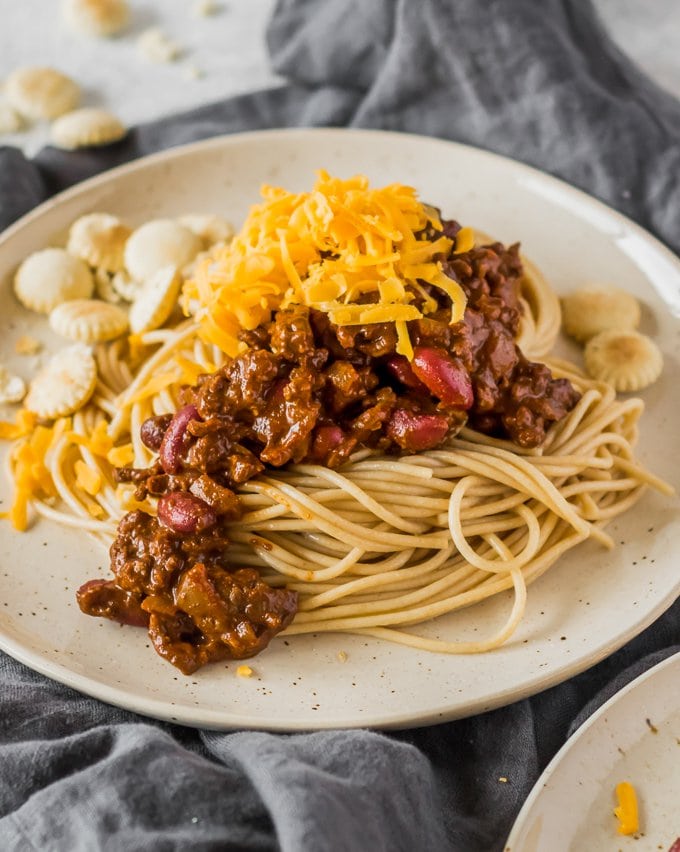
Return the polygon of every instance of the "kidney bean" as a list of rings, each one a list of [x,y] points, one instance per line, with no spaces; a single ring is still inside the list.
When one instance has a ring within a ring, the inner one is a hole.
[[[407,387],[427,392],[428,388],[420,380],[413,371],[407,358],[401,355],[393,354],[387,358],[385,363],[388,370],[398,381]]]
[[[166,414],[147,418],[142,424],[140,428],[140,437],[145,446],[153,451],[157,452],[160,448],[165,434],[173,418],[172,414]]]
[[[166,473],[177,473],[181,465],[181,453],[184,446],[184,441],[188,424],[193,420],[200,419],[196,407],[192,405],[187,405],[175,413],[166,430],[159,448],[159,456],[161,465]]]
[[[176,491],[165,495],[159,499],[157,508],[159,521],[174,532],[188,534],[201,531],[212,527],[217,521],[217,516],[213,509],[204,501],[187,491]]]
[[[414,452],[430,449],[440,444],[449,431],[449,424],[444,416],[435,414],[419,414],[403,409],[396,409],[392,415],[387,428],[387,433],[389,437],[404,449]]]
[[[470,376],[462,364],[448,355],[445,351],[434,347],[415,347],[411,367],[416,377],[424,383],[432,394],[448,406],[465,409],[469,409],[474,401],[472,384]]]
[[[310,455],[313,459],[324,461],[328,455],[333,450],[344,440],[345,436],[342,429],[335,425],[324,425],[317,427],[314,431],[314,436]]]

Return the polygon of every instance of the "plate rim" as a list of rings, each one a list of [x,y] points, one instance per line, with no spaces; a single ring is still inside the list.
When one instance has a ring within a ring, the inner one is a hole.
[[[600,210],[655,243],[655,247],[661,251],[680,269],[680,257],[658,237],[626,215],[602,200],[562,178],[516,158],[481,147],[441,137],[392,130],[352,127],[304,127],[276,127],[222,134],[174,146],[138,157],[116,166],[104,170],[72,185],[51,196],[24,214],[0,232],[0,247],[19,230],[56,206],[94,188],[99,184],[142,169],[149,165],[160,163],[167,159],[179,159],[203,150],[219,148],[232,142],[247,142],[249,138],[257,139],[270,135],[279,135],[289,137],[313,135],[340,136],[350,135],[391,139],[406,139],[450,147],[480,155],[492,161],[505,161],[524,173],[552,183],[575,198],[598,206]]]
[[[667,668],[677,667],[680,674],[680,652],[678,650],[634,678],[611,696],[590,715],[568,738],[552,758],[536,781],[518,814],[503,847],[508,852],[523,852],[523,846],[513,846],[518,843],[518,835],[525,827],[534,806],[560,765],[563,759],[578,743],[599,720],[628,695],[644,686],[647,681],[656,677]]]
[[[240,728],[275,731],[305,731],[344,728],[373,728],[390,729],[431,725],[488,711],[522,700],[563,682],[592,667],[641,633],[671,607],[680,593],[680,576],[669,592],[624,631],[579,659],[567,659],[563,665],[550,672],[538,673],[518,687],[512,686],[490,697],[458,701],[429,712],[418,711],[404,712],[397,709],[339,724],[320,719],[313,724],[282,722],[273,714],[255,720],[243,714],[226,714],[221,711],[170,704],[157,698],[132,695],[123,688],[108,685],[47,658],[6,635],[0,626],[0,649],[35,671],[92,697],[151,718],[197,727],[220,730]],[[564,180],[521,161],[483,148],[441,138],[388,130],[329,127],[298,127],[294,128],[274,128],[225,134],[176,146],[143,156],[104,171],[62,190],[25,214],[0,233],[0,250],[21,231],[60,205],[125,176],[164,162],[234,145],[240,145],[269,136],[288,138],[318,136],[343,138],[349,135],[380,140],[409,140],[415,143],[426,143],[456,150],[511,167],[515,172],[549,184],[559,193],[598,210],[611,221],[635,233],[680,271],[680,258],[658,238],[616,209]]]

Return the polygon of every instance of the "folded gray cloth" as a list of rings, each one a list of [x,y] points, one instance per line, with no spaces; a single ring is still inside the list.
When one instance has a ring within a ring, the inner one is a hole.
[[[533,698],[490,713],[448,724],[386,735],[363,731],[287,735],[201,732],[148,720],[79,695],[0,654],[0,848],[4,850],[285,850],[289,852],[501,850],[513,820],[543,767],[585,716],[631,678],[680,648],[680,601],[627,646],[587,672]],[[289,82],[280,88],[240,97],[137,128],[123,142],[100,151],[67,153],[47,148],[31,163],[13,149],[0,149],[0,228],[5,226],[48,195],[105,168],[152,151],[220,133],[277,126],[332,125],[376,127],[430,134],[483,146],[539,166],[603,198],[680,250],[680,104],[645,78],[610,42],[587,1],[545,0],[538,13],[535,0],[372,0],[279,0],[267,33],[273,66]]]

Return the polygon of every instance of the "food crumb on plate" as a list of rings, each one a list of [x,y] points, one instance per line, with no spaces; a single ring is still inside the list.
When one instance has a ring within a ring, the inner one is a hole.
[[[36,355],[42,348],[42,342],[29,335],[21,335],[17,340],[14,347],[16,354],[23,355]]]
[[[341,650],[342,651],[339,651],[337,655],[337,660],[338,658],[339,662],[343,663],[347,661],[348,657],[347,653],[345,651]]]
[[[254,675],[254,670],[250,666],[246,665],[241,665],[236,669],[236,673],[238,677],[246,678],[250,678]]]

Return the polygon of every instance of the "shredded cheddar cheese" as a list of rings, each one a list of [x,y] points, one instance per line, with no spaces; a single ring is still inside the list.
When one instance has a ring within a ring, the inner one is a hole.
[[[460,285],[442,271],[441,259],[454,248],[452,240],[440,234],[431,240],[426,234],[429,225],[437,232],[441,225],[436,211],[419,201],[413,188],[397,184],[370,189],[367,178],[359,175],[343,181],[320,171],[312,192],[295,194],[269,185],[262,188],[263,203],[253,207],[237,237],[199,264],[193,278],[185,284],[182,301],[185,312],[197,316],[203,338],[233,357],[240,351],[239,331],[253,329],[270,319],[273,311],[299,303],[326,313],[334,324],[345,325],[395,322],[398,340],[397,351],[410,359],[413,355],[407,323],[434,311],[438,304],[421,285],[428,284],[444,292],[450,298],[452,323],[461,320],[467,299]],[[456,238],[455,252],[468,251],[475,239],[472,229],[463,227]]]
[[[636,833],[639,829],[638,804],[635,789],[629,782],[625,781],[616,785],[616,794],[618,801],[618,806],[614,808],[614,814],[619,821],[618,832],[623,835],[630,835]]]
[[[73,432],[69,432],[66,436],[70,443],[85,447],[94,455],[101,457],[106,457],[113,447],[113,440],[108,434],[107,430],[108,426],[106,421],[102,420],[95,426],[90,435],[86,436]]]
[[[95,496],[101,489],[102,485],[102,478],[100,473],[93,468],[88,466],[80,459],[75,462],[74,468],[76,475],[76,484],[91,496]]]
[[[218,366],[211,362],[201,363],[194,362],[179,355],[175,357],[174,361],[181,370],[181,384],[191,385],[195,385],[200,375],[214,372]]]
[[[132,464],[134,457],[134,452],[131,444],[126,444],[119,447],[115,447],[107,453],[107,459],[112,466],[116,467],[124,467]]]
[[[140,361],[145,356],[148,346],[143,339],[143,335],[134,333],[127,336],[127,340],[129,357],[130,361],[134,363]]]
[[[17,412],[14,423],[3,421],[0,422],[0,440],[14,440],[24,437],[30,433],[35,426],[38,417],[32,412],[22,409]]]
[[[105,516],[105,510],[96,501],[85,495],[81,497],[82,500],[87,510],[91,517],[97,520],[102,520]]]
[[[469,227],[465,227],[460,230],[456,236],[456,242],[454,252],[456,254],[460,254],[469,251],[474,247],[475,239],[475,233],[473,228]]]
[[[20,410],[16,419],[21,435],[11,434],[10,439],[22,438],[12,448],[10,459],[15,486],[14,498],[10,510],[0,514],[0,518],[8,518],[18,531],[25,531],[28,526],[28,510],[32,498],[49,498],[56,497],[57,493],[51,476],[45,462],[47,453],[63,435],[70,425],[70,420],[63,418],[57,421],[50,427],[35,424],[35,418],[26,417]]]
[[[129,443],[116,447],[107,432],[107,421],[101,420],[87,436],[73,430],[71,418],[60,418],[49,426],[41,424],[33,413],[21,409],[17,415],[14,423],[0,422],[0,439],[9,440],[15,442],[10,451],[10,463],[14,485],[13,501],[9,510],[0,514],[0,518],[9,520],[18,531],[26,531],[29,523],[29,508],[32,500],[43,500],[57,497],[58,493],[49,470],[49,452],[58,444],[68,453],[70,448],[83,447],[99,458],[106,458],[111,465],[124,466],[132,463],[134,456],[132,447]],[[78,457],[72,461],[71,474],[75,485],[82,492],[79,497],[91,516],[96,519],[102,519],[106,513],[95,499],[102,489],[104,484],[101,473]]]
[[[133,404],[154,395],[167,388],[182,381],[182,376],[180,370],[173,370],[168,372],[157,374],[145,383],[141,389],[127,400],[128,404]]]

